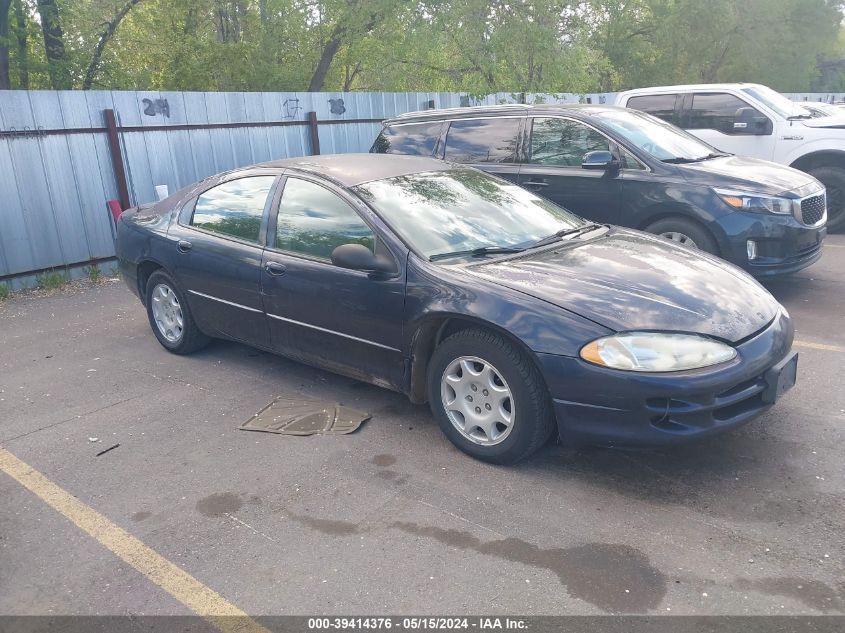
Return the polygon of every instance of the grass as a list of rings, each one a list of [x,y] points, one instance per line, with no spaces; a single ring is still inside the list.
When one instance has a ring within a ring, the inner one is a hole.
[[[68,274],[64,272],[51,271],[43,272],[36,276],[36,282],[38,286],[43,289],[56,289],[62,287],[70,281]]]
[[[92,264],[84,269],[87,275],[92,283],[96,283],[102,278],[103,274],[101,270],[97,264]]]
[[[9,297],[10,293],[10,289],[8,285],[4,283],[0,283],[0,300],[3,300]]]

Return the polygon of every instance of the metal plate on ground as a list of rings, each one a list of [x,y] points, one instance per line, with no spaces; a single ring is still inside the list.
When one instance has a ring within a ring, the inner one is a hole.
[[[362,423],[370,418],[370,414],[358,411],[335,402],[312,400],[292,399],[281,397],[275,399],[239,427],[242,430],[267,432],[272,433],[305,436],[316,434],[348,434],[358,429]]]

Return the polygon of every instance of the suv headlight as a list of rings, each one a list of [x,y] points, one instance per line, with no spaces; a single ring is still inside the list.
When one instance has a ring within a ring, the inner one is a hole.
[[[703,335],[647,332],[627,332],[596,339],[584,346],[580,351],[581,358],[591,363],[615,369],[645,372],[669,372],[706,367],[732,360],[738,354],[733,347]]]
[[[792,214],[794,201],[789,198],[761,195],[738,191],[723,189],[713,188],[717,195],[727,204],[731,207],[738,210],[786,215]]]

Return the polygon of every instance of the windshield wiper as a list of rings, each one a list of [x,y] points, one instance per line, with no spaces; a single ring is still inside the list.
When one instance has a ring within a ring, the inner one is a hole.
[[[591,223],[580,227],[564,229],[559,231],[554,234],[541,239],[531,245],[530,248],[535,248],[545,246],[553,243],[563,238],[568,237],[572,238],[584,233],[594,230],[603,226],[595,223]]]
[[[509,246],[503,246],[489,245],[472,249],[435,254],[429,257],[429,261],[436,261],[455,257],[466,256],[478,257],[490,254],[504,254],[522,252],[524,248]]]
[[[672,164],[681,164],[702,162],[703,161],[722,157],[731,156],[731,154],[725,153],[711,153],[704,156],[694,158],[682,157],[675,157],[664,159],[661,162]]]
[[[815,117],[810,113],[806,113],[808,114],[802,114],[792,115],[786,118],[790,121],[797,120],[811,119]]]

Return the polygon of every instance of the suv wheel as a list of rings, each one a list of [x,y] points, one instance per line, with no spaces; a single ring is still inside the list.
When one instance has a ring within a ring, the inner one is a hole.
[[[837,229],[842,230],[845,226],[845,169],[834,166],[822,166],[807,172],[821,182],[827,190],[827,199],[828,215],[827,226],[829,230]]]
[[[681,217],[669,217],[657,221],[646,227],[645,231],[656,234],[678,244],[704,251],[719,256],[719,250],[715,240],[707,229],[692,221]]]

